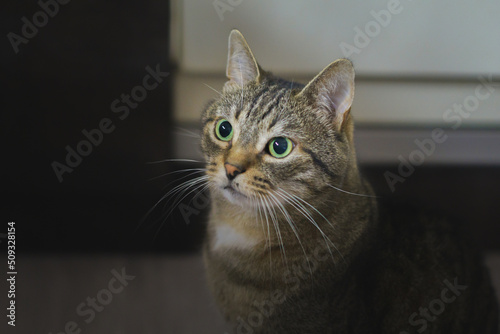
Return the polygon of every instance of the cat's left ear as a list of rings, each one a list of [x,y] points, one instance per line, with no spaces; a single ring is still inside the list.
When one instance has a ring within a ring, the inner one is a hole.
[[[237,29],[231,31],[229,38],[228,49],[228,57],[226,71],[226,75],[229,80],[224,86],[224,90],[237,88],[241,89],[246,83],[253,81],[259,81],[260,77],[260,69],[244,37]]]
[[[331,117],[338,130],[340,130],[349,113],[353,101],[354,91],[354,69],[352,63],[346,59],[339,59],[329,65],[312,80],[307,85],[299,94],[305,96],[308,100],[313,102],[317,107],[328,113]]]

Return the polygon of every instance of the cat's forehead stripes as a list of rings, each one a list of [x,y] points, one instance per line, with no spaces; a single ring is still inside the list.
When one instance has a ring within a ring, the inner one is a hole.
[[[281,89],[280,91],[276,93],[276,94],[268,104],[262,108],[262,110],[261,114],[259,118],[262,123],[265,119],[265,118],[269,116],[272,111],[276,112],[278,111],[277,109],[280,104],[280,103],[285,95],[288,95],[287,91],[289,90],[285,89]]]
[[[285,90],[276,86],[268,86],[263,88],[255,94],[250,93],[249,100],[244,105],[240,106],[240,109],[236,112],[235,119],[242,122],[247,122],[250,118],[252,116],[251,122],[254,123],[257,118],[257,115],[261,113],[265,110],[271,111],[273,106],[279,101],[280,92]],[[240,112],[246,116],[239,118]]]
[[[281,103],[284,96],[288,95],[287,89],[281,88],[279,89],[274,89],[261,95],[258,99],[258,102],[249,104],[250,109],[244,110],[245,116],[241,116],[237,125],[240,130],[240,136],[238,140],[240,144],[245,145],[253,144],[255,146],[262,146],[266,144],[272,134],[270,123],[274,120],[276,125],[279,119],[278,114],[281,108]]]
[[[248,118],[255,106],[261,104],[262,100],[266,95],[269,91],[267,87],[263,86],[253,97],[252,96],[250,102],[246,104],[245,108],[239,108],[235,116],[236,120],[238,120],[241,113],[241,112],[246,111],[245,116],[246,114],[245,118]]]

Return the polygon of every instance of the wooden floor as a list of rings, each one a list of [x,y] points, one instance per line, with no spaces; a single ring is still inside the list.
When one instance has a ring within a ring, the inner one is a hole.
[[[195,255],[134,255],[130,256],[102,255],[69,256],[27,255],[18,257],[18,275],[16,299],[17,307],[16,332],[10,328],[0,333],[65,333],[65,326],[77,326],[82,333],[103,334],[155,334],[181,334],[185,333],[222,334],[229,332],[220,316],[206,287],[201,256]],[[497,291],[500,292],[500,253],[489,253],[486,258],[486,262],[490,269]],[[92,298],[95,298],[97,311],[91,311]],[[5,280],[0,283],[1,291],[6,291]],[[117,275],[122,277],[123,283],[115,279]],[[1,328],[8,327],[4,319]]]

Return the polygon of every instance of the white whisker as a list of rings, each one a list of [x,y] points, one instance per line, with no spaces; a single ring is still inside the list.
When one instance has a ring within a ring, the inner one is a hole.
[[[222,96],[222,93],[216,90],[216,89],[209,85],[205,83],[203,83],[204,85],[212,90],[218,94]]]
[[[157,161],[150,162],[146,162],[146,164],[152,164],[168,162],[184,162],[199,163],[203,164],[205,163],[204,161],[200,161],[191,159],[166,159]]]
[[[175,207],[194,190],[189,191],[186,195],[185,193],[189,190],[189,188],[196,186],[197,188],[200,183],[206,183],[208,179],[208,176],[204,175],[185,182],[180,185],[173,188],[173,190],[169,191],[169,195],[174,196],[172,195],[177,194],[177,196],[173,201],[172,208],[168,214],[167,216],[169,216]],[[166,205],[169,202],[167,201]]]
[[[330,184],[325,184],[328,186],[332,188],[341,192],[356,196],[367,197],[374,198],[378,198],[380,197],[372,195],[364,194],[360,194],[347,191],[334,186]]]
[[[282,259],[287,267],[288,268],[286,257],[286,253],[280,229],[278,223],[277,219],[271,210],[271,206],[269,203],[268,199],[263,196],[261,196],[262,201],[265,209],[265,213],[268,212],[275,230],[278,238],[279,248],[280,246],[280,252],[282,256]]]
[[[207,170],[204,168],[192,168],[188,169],[185,169],[177,170],[160,175],[149,179],[147,180],[150,181],[155,180],[166,176],[179,173],[196,171],[196,173],[200,172],[204,172]],[[191,172],[188,176],[193,175]],[[187,176],[183,176],[181,179],[185,177]]]
[[[272,192],[268,192],[271,197],[271,198],[281,211],[292,230],[298,241],[300,246],[301,247],[306,259],[312,279],[312,271],[309,260],[304,247],[301,241],[295,225],[292,219],[288,213],[286,209],[280,202]]]
[[[276,194],[282,198],[303,215],[321,234],[326,244],[333,261],[334,257],[329,245],[330,243],[334,247],[342,258],[343,258],[342,254],[338,250],[337,248],[327,235],[323,231],[312,216],[311,212],[299,201],[297,200],[297,196],[290,194],[282,189],[279,188]]]
[[[180,203],[179,198],[181,196],[190,188],[199,184],[200,183],[205,183],[209,182],[207,175],[203,175],[190,180],[188,180],[176,186],[169,191],[160,198],[147,213],[143,216],[135,230],[136,232],[144,222],[159,205],[161,203],[167,199],[165,206],[170,202],[172,196],[176,194],[181,193],[172,201],[172,208],[174,208]],[[171,214],[172,210],[165,216],[166,218]],[[163,223],[160,225],[163,226]]]
[[[272,248],[272,243],[270,230],[270,226],[267,213],[267,209],[264,204],[263,202],[262,195],[259,195],[260,207],[262,207],[262,211],[264,212],[264,216],[265,216],[268,233],[269,241],[268,248],[269,246],[270,272],[271,278],[272,276],[272,252],[271,254]]]
[[[195,138],[199,139],[201,137],[199,133],[196,133],[187,129],[179,127],[176,127],[176,129],[183,131],[184,131],[184,133],[180,132],[176,132],[176,134],[182,135],[188,137]]]
[[[202,176],[189,181],[184,182],[180,187],[178,186],[173,189],[178,188],[172,193],[168,196],[172,196],[177,193],[176,198],[172,202],[172,204],[164,211],[169,211],[163,216],[166,217],[170,216],[175,208],[187,197],[191,194],[207,184],[206,176]],[[160,230],[163,226],[165,221],[163,221],[155,236],[159,233]],[[169,203],[170,199],[165,203],[165,209],[168,203]],[[193,188],[190,190],[188,189]]]

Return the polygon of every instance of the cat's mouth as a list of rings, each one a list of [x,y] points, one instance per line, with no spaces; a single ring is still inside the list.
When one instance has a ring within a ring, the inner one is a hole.
[[[236,189],[232,186],[230,185],[226,185],[228,186],[223,187],[223,192],[225,197],[232,202],[238,201],[239,200],[248,199],[248,197]]]

